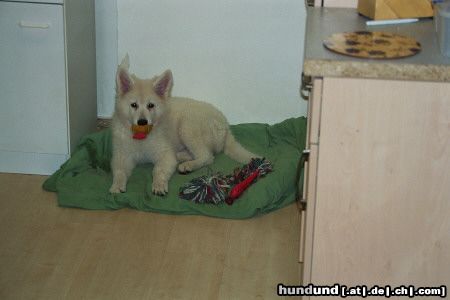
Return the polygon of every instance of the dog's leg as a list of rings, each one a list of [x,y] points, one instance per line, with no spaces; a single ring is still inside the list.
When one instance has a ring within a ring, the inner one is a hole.
[[[131,175],[132,171],[136,164],[132,158],[119,154],[115,154],[117,155],[113,155],[111,167],[112,167],[113,177],[113,183],[110,189],[110,193],[116,193],[125,192],[126,190],[127,179]]]
[[[191,154],[186,150],[183,150],[176,153],[177,160],[180,162],[184,162],[186,161],[193,160],[193,158]]]
[[[168,191],[168,182],[175,170],[178,163],[175,154],[171,152],[167,152],[159,157],[158,158],[153,169],[153,173],[152,192],[158,195],[165,195]]]
[[[189,160],[179,164],[178,170],[181,174],[185,174],[193,171],[202,167],[213,163],[214,157],[211,150],[205,145],[201,144],[193,145],[186,145],[191,153],[193,154],[194,158],[193,160]]]

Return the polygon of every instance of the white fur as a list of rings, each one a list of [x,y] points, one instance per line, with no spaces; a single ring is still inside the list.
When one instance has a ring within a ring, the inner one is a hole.
[[[176,169],[181,173],[190,172],[212,163],[216,154],[223,151],[232,158],[242,163],[248,163],[251,158],[258,156],[247,151],[234,139],[225,116],[213,106],[207,103],[190,99],[174,97],[170,95],[173,82],[171,71],[166,71],[160,76],[144,80],[128,73],[129,60],[127,55],[118,68],[116,79],[116,106],[112,123],[113,153],[111,165],[113,174],[113,183],[110,189],[111,193],[125,192],[127,181],[137,163],[151,162],[154,164],[152,189],[153,193],[163,195],[168,192],[168,184],[169,180]],[[140,119],[146,119],[154,127],[145,140],[136,140],[132,138],[131,126]],[[136,103],[138,107],[132,108],[130,103]],[[154,104],[152,108],[147,107],[149,103]]]

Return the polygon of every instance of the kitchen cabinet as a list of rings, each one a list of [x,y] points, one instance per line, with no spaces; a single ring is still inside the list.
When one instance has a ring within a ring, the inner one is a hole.
[[[0,117],[0,171],[36,174],[49,174],[54,172],[69,156],[81,136],[95,129],[97,112],[96,107],[95,35],[94,8],[94,1],[69,1],[56,0],[44,2],[0,1],[0,64],[2,68],[0,75],[1,104]]]
[[[305,176],[301,207],[300,258],[303,270],[302,284],[331,285],[337,284],[349,286],[392,286],[439,287],[448,283],[450,276],[450,101],[450,59],[439,57],[431,21],[404,28],[422,42],[426,40],[430,46],[417,56],[401,60],[366,61],[337,55],[321,48],[322,37],[330,35],[317,24],[320,20],[310,20],[308,26],[316,25],[316,29],[308,32],[306,48],[304,71],[307,78],[311,78],[308,105],[307,163],[304,170]],[[339,20],[334,31],[350,27],[342,21],[342,16],[347,15],[349,23],[357,30],[363,30],[363,18],[359,17],[354,9],[329,9],[311,8],[307,17],[323,17],[330,21]]]
[[[314,80],[314,89],[318,88],[311,100],[318,113],[310,119],[309,140],[310,157],[306,193],[307,205],[305,225],[304,283],[325,284],[341,283],[350,286],[362,285],[390,285],[414,284],[418,286],[440,286],[449,278],[450,244],[450,137],[450,85],[445,83],[344,78],[324,78]]]

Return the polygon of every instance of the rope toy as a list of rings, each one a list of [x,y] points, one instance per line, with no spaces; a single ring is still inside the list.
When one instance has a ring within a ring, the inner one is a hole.
[[[134,123],[131,127],[131,129],[133,133],[133,139],[137,139],[140,140],[145,139],[152,129],[153,126],[148,124],[146,125],[134,125]]]
[[[193,179],[182,186],[179,191],[180,198],[191,201],[195,203],[202,203],[219,204],[224,202],[231,206],[238,197],[254,182],[259,178],[264,176],[273,170],[273,165],[267,160],[263,158],[252,158],[249,164],[244,165],[242,168],[236,168],[232,175],[223,175],[220,173],[206,175]]]

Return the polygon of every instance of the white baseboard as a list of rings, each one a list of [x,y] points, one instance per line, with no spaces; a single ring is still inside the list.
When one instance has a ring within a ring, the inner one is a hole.
[[[52,174],[69,158],[69,154],[49,154],[41,153],[19,152],[8,151],[0,150],[0,172],[11,173],[36,174],[41,175],[48,175]]]

